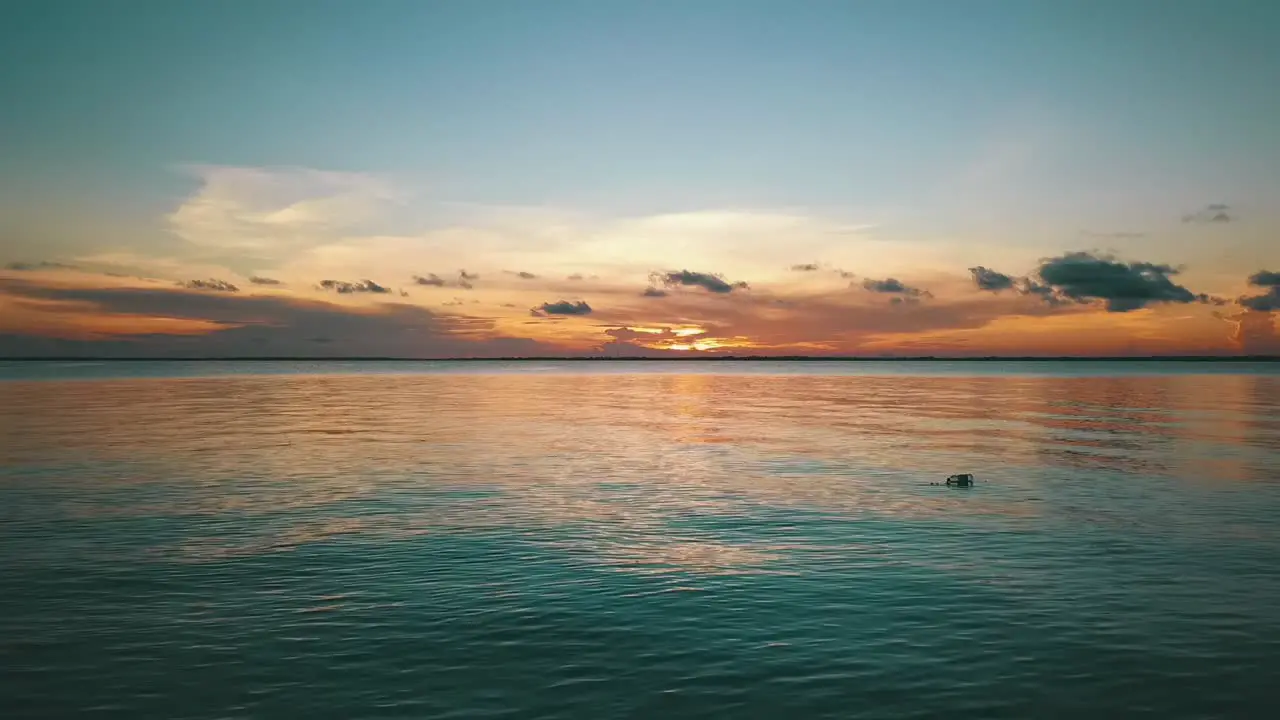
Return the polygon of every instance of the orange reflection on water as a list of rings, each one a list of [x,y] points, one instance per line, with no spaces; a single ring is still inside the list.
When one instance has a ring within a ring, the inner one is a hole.
[[[67,511],[83,515],[285,517],[252,537],[200,536],[183,542],[178,551],[195,560],[281,551],[342,536],[398,537],[499,527],[588,528],[565,542],[628,571],[680,568],[700,572],[764,571],[786,543],[733,544],[699,531],[673,532],[673,521],[733,522],[765,508],[788,512],[943,521],[982,516],[1013,522],[1074,511],[1049,495],[1047,482],[1075,482],[1105,472],[1188,481],[1248,482],[1265,478],[1277,439],[1278,379],[1258,376],[1052,377],[972,377],[520,372],[484,374],[255,376],[172,379],[0,383],[0,464],[51,469]],[[961,494],[928,485],[950,472],[976,471],[985,483],[981,491]]]

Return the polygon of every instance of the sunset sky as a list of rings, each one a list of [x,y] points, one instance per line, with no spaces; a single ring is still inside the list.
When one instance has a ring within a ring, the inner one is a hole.
[[[1280,354],[1280,44],[1280,3],[1273,0],[768,0],[370,0],[21,0],[5,3],[0,30],[0,356],[463,356],[732,354],[981,355]]]

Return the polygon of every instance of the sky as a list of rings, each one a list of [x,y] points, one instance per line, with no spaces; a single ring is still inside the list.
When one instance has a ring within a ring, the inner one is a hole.
[[[1280,354],[1280,45],[1280,4],[1270,0],[631,0],[197,0],[8,0],[0,27],[0,357],[396,356],[401,357],[792,355],[894,356]]]

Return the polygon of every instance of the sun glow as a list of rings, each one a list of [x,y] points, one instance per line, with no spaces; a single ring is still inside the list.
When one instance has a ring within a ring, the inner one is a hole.
[[[730,348],[748,348],[754,346],[745,337],[723,338],[707,337],[690,341],[686,340],[667,343],[659,343],[652,346],[653,348],[686,352],[693,351],[706,351]]]

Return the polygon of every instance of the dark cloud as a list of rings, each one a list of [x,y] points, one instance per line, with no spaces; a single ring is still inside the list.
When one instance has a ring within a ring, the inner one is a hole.
[[[445,287],[452,287],[467,290],[471,290],[474,286],[471,281],[480,277],[474,274],[469,274],[464,270],[459,272],[457,279],[451,281],[446,279],[435,273],[428,273],[425,275],[413,275],[412,279],[415,285],[421,286],[442,288]]]
[[[1249,284],[1258,287],[1280,287],[1280,272],[1263,270],[1250,276],[1248,279]]]
[[[1050,306],[1058,306],[1066,304],[1074,301],[1060,295],[1053,287],[1035,281],[1025,277],[1016,278],[1014,289],[1020,295],[1037,297]]]
[[[578,273],[570,274],[566,279],[572,281],[580,281],[584,279],[584,276]]]
[[[378,294],[387,294],[391,292],[389,288],[380,285],[371,280],[366,279],[355,282],[350,282],[334,280],[322,280],[317,287],[322,289],[329,290],[342,294],[369,293]]]
[[[649,286],[641,294],[642,297],[659,298],[668,296],[668,292],[659,288]]]
[[[565,316],[574,315],[578,316],[587,315],[593,312],[592,308],[584,301],[560,301],[552,303],[544,303],[540,306],[536,307],[531,310],[531,314],[535,316],[542,317],[553,315],[558,315]]]
[[[790,267],[791,271],[806,272],[811,272],[818,271],[821,267],[815,263],[806,263],[804,264],[797,264]]]
[[[727,294],[736,289],[748,289],[749,285],[745,281],[733,282],[726,281],[722,275],[684,270],[655,273],[653,278],[667,287],[691,286],[700,287],[710,292],[720,294]]]
[[[876,280],[868,278],[861,285],[866,289],[874,292],[885,293],[899,293],[904,292],[908,287],[896,279],[890,278],[883,280]]]
[[[1014,288],[1015,281],[1013,277],[993,270],[984,266],[978,266],[968,268],[978,288],[986,291],[997,292]]]
[[[891,300],[891,304],[902,304],[910,300],[918,300],[922,298],[931,298],[932,294],[928,291],[908,286],[893,277],[882,280],[868,279],[864,280],[861,286],[868,291],[885,294],[895,294],[899,296]]]
[[[850,280],[855,278],[856,274],[852,272],[838,269],[833,272],[836,272],[843,279],[848,279]]]
[[[885,302],[871,305],[848,293],[819,292],[802,296],[775,296],[767,287],[730,302],[708,304],[695,294],[675,293],[661,303],[663,325],[717,327],[702,337],[749,338],[754,352],[821,353],[827,352],[864,353],[864,343],[891,343],[899,337],[921,332],[978,329],[997,319],[1010,316],[1041,317],[1070,312],[1075,308],[1061,308],[1010,292],[994,297],[971,296],[930,302],[902,302],[891,306],[892,295],[877,295]],[[645,326],[654,322],[653,308],[638,297],[631,306],[623,302],[598,310],[591,316],[611,326]],[[740,347],[736,352],[748,352]]]
[[[14,271],[33,271],[63,269],[76,269],[76,266],[57,262],[42,261],[40,262],[11,262],[5,266],[6,269]]]
[[[604,330],[604,334],[616,340],[624,342],[629,342],[637,340],[658,338],[663,337],[675,337],[669,328],[661,328],[659,333],[641,331],[635,330],[630,327],[617,327]]]
[[[206,280],[196,279],[178,283],[178,287],[194,290],[203,290],[234,293],[239,292],[239,288],[235,285],[223,280],[217,279],[210,279]]]
[[[503,271],[509,274],[514,275],[521,279],[537,279],[537,275],[533,273],[525,271]]]
[[[265,277],[253,276],[249,278],[250,283],[257,285],[262,285],[273,286],[282,284],[280,280]]]
[[[1027,277],[1014,277],[983,266],[969,267],[970,273],[979,289],[995,293],[1000,293],[1006,290],[1013,290],[1017,295],[1037,297],[1049,306],[1060,306],[1074,301],[1062,296],[1052,287]]]
[[[1202,301],[1200,296],[1169,279],[1180,272],[1171,266],[1146,262],[1122,262],[1106,256],[1083,252],[1072,252],[1042,261],[1038,271],[1040,279],[1062,296],[1078,302],[1103,300],[1109,312],[1125,312],[1142,308],[1153,303],[1186,303]]]
[[[1229,213],[1230,208],[1228,205],[1219,203],[1207,204],[1204,208],[1193,213],[1185,214],[1182,219],[1184,223],[1226,223],[1231,222],[1236,218]]]
[[[979,289],[995,292],[1011,290],[1021,295],[1036,296],[1051,306],[1102,300],[1110,312],[1125,312],[1161,302],[1223,304],[1223,300],[1203,294],[1196,294],[1169,279],[1178,273],[1177,269],[1167,265],[1144,262],[1121,262],[1109,256],[1083,252],[1070,252],[1058,257],[1042,260],[1035,277],[1014,277],[980,266],[969,269]]]
[[[646,357],[669,357],[681,352],[664,349],[647,347],[645,343],[676,340],[679,336],[669,328],[660,328],[657,332],[636,330],[630,327],[612,327],[602,332],[611,339],[598,347],[596,351],[607,356]]]
[[[1250,296],[1243,296],[1237,299],[1238,304],[1245,308],[1256,311],[1266,313],[1280,311],[1280,286],[1271,287],[1266,293]]]
[[[268,357],[275,356],[320,357],[378,356],[415,357],[491,357],[565,354],[555,346],[531,340],[495,336],[492,320],[436,314],[422,307],[398,303],[383,303],[372,307],[354,308],[327,302],[262,295],[193,292],[180,289],[101,288],[97,289],[44,287],[31,283],[0,280],[0,291],[9,297],[68,301],[76,304],[64,313],[81,319],[92,318],[95,313],[197,320],[216,324],[214,331],[201,335],[140,334],[131,336],[60,338],[48,336],[47,328],[35,327],[28,333],[13,333],[0,337],[0,356],[151,357]]]

